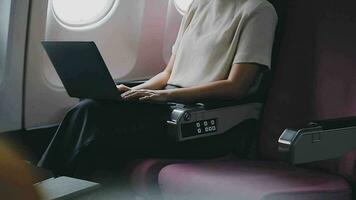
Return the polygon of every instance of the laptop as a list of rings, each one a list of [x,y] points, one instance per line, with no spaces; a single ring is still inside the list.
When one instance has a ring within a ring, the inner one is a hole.
[[[99,100],[109,100],[122,101],[121,94],[118,90],[114,81],[97,47],[94,42],[80,42],[44,41],[42,44],[62,82],[69,96],[83,99],[87,98]]]

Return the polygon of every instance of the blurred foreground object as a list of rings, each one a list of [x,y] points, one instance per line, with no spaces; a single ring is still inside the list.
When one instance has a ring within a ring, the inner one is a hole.
[[[0,193],[1,199],[12,200],[37,200],[41,199],[40,196],[36,191],[33,186],[33,178],[27,165],[26,162],[22,161],[16,153],[11,150],[10,146],[6,144],[2,141],[0,141]]]

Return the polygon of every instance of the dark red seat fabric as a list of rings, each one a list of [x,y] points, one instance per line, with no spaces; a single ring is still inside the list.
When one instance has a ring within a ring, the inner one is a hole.
[[[344,177],[291,166],[275,162],[253,161],[240,161],[236,159],[205,161],[167,161],[156,159],[150,159],[135,163],[131,176],[131,183],[136,194],[141,197],[147,197],[147,199],[195,199],[250,200],[339,200],[351,200],[351,191],[350,186]]]
[[[212,162],[189,164],[174,164],[164,167],[159,174],[159,183],[164,199],[211,199],[234,200],[351,200],[351,193],[349,185],[342,177],[294,167],[273,162],[241,161],[222,161],[220,162]]]
[[[351,200],[351,191],[350,182],[356,183],[356,153],[351,153],[339,160],[321,162],[310,165],[293,168],[277,162],[278,158],[278,139],[285,128],[303,126],[314,120],[352,116],[356,116],[356,15],[354,11],[356,7],[356,0],[289,0],[285,31],[281,40],[281,48],[279,54],[279,58],[275,64],[273,81],[269,97],[267,101],[260,135],[259,154],[261,160],[268,160],[272,162],[250,161],[214,161],[194,163],[180,163],[161,166],[162,170],[155,171],[156,180],[164,199],[198,199],[193,196],[197,196],[207,199],[275,200],[316,200],[320,199]],[[313,169],[305,169],[301,167],[307,167]],[[140,171],[144,173],[151,173],[147,171]]]
[[[220,158],[208,160],[197,160],[193,161],[172,159],[172,160],[155,159],[137,160],[130,163],[127,167],[127,171],[125,172],[129,174],[130,183],[134,186],[133,189],[137,194],[144,196],[155,196],[160,193],[160,189],[158,183],[158,176],[161,170],[165,167],[171,164],[182,163],[192,163],[211,162],[215,162],[231,160],[235,160],[237,158],[232,155],[227,155],[227,156]]]
[[[291,0],[289,4],[288,17],[286,25],[286,33],[283,39],[278,62],[275,69],[274,81],[266,107],[260,140],[260,154],[262,159],[278,160],[278,139],[282,131],[287,127],[296,127],[303,126],[313,120],[318,120],[352,116],[356,116],[356,19],[356,14],[354,10],[356,6],[356,1],[350,0],[315,0],[311,1],[303,0]],[[356,166],[355,153],[338,160],[312,164],[322,169],[351,175],[350,165]]]

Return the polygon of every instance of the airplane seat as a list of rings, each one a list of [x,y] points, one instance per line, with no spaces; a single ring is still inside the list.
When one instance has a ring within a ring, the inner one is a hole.
[[[356,152],[350,152],[338,160],[324,161],[303,165],[293,166],[279,161],[278,139],[286,128],[303,126],[312,121],[351,116],[356,116],[356,60],[355,54],[356,16],[354,10],[356,2],[351,0],[317,0],[313,1],[301,0],[289,0],[288,5],[288,14],[285,25],[285,32],[281,40],[281,47],[278,59],[274,67],[274,76],[264,112],[259,142],[259,160],[244,160],[232,159],[213,161],[189,161],[173,163],[166,163],[153,171],[144,170],[140,177],[151,177],[159,189],[162,199],[233,199],[256,200],[285,200],[289,199],[298,200],[325,200],[329,199],[352,200],[352,184],[355,184],[356,164]],[[154,165],[166,162],[157,160]],[[147,195],[147,191],[140,191],[143,196]]]
[[[263,70],[259,77],[259,86],[255,91],[239,101],[218,101],[202,102],[197,104],[189,105],[178,104],[178,112],[183,111],[187,111],[194,114],[196,112],[203,112],[207,116],[211,115],[219,117],[220,122],[227,118],[233,118],[232,123],[229,127],[224,127],[225,130],[209,135],[209,134],[196,137],[189,137],[186,139],[177,132],[177,128],[181,125],[178,123],[173,123],[168,120],[168,128],[171,124],[171,130],[168,129],[168,133],[179,142],[183,142],[189,140],[199,139],[201,137],[207,137],[222,134],[229,134],[238,131],[240,140],[235,142],[234,145],[233,151],[223,157],[212,160],[229,160],[238,158],[242,158],[254,156],[255,153],[253,147],[257,137],[257,132],[256,128],[259,124],[261,114],[260,109],[264,104],[268,91],[271,80],[271,71]],[[150,196],[155,199],[159,193],[158,180],[158,175],[162,168],[168,165],[176,163],[185,163],[190,161],[173,159],[172,160],[162,159],[148,159],[144,160],[136,160],[129,163],[126,167],[130,182],[136,192],[144,196]],[[238,113],[241,111],[250,116],[249,120],[240,121]],[[139,82],[121,82],[121,83],[131,87],[143,82],[137,81]],[[183,122],[184,115],[182,112],[177,119],[181,116]],[[247,110],[240,109],[240,105],[242,108],[247,105]],[[252,109],[248,107],[249,104],[254,105]]]
[[[271,92],[273,97],[269,101],[266,110],[268,117],[264,117],[263,133],[260,139],[260,154],[263,159],[278,160],[279,158],[277,141],[284,129],[288,127],[302,127],[312,121],[356,116],[356,69],[355,71],[356,61],[354,54],[356,47],[352,44],[356,42],[355,34],[356,34],[355,22],[356,14],[352,11],[356,7],[356,2],[348,0],[336,1],[315,1],[308,3],[308,10],[301,2],[299,10],[303,10],[304,16],[290,13],[290,16],[300,17],[304,19],[289,19],[303,23],[299,28],[291,23],[287,24],[287,30],[297,32],[286,39],[285,48],[290,48],[287,56],[282,50],[281,60],[283,67],[278,67],[274,76],[279,77],[274,80],[274,88]],[[352,151],[339,159],[329,160],[306,164],[304,167],[313,168],[329,172],[352,175],[355,171],[356,153]],[[304,25],[304,30],[298,30]],[[291,2],[297,6],[296,2]]]

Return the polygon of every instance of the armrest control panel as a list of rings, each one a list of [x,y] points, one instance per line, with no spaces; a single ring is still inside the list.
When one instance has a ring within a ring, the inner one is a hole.
[[[236,126],[243,121],[249,119],[259,119],[260,111],[262,107],[262,103],[250,103],[247,104],[232,106],[210,109],[205,108],[204,104],[199,104],[186,106],[182,105],[174,107],[171,114],[170,120],[167,121],[168,129],[168,133],[178,141],[183,141],[188,140],[220,134],[221,134]]]
[[[218,131],[218,128],[217,119],[209,119],[202,121],[198,121],[184,124],[183,123],[181,128],[182,132],[182,137],[184,138],[191,137],[197,135],[213,134],[214,133]]]

